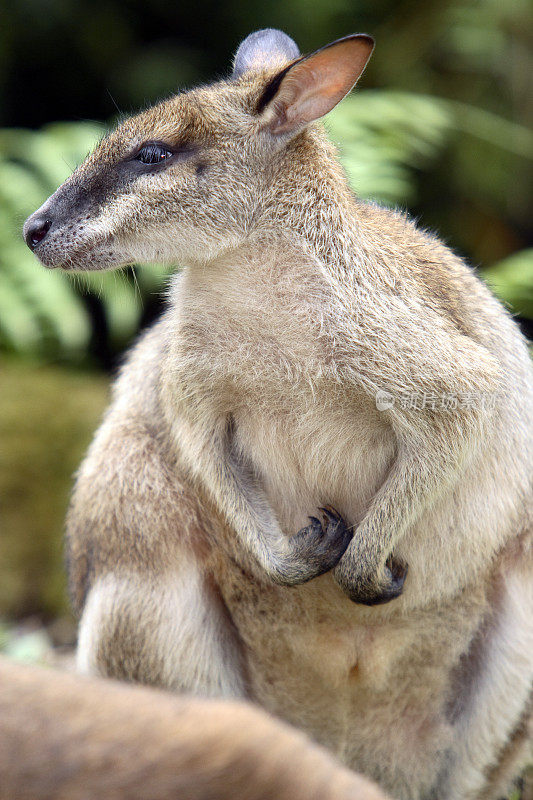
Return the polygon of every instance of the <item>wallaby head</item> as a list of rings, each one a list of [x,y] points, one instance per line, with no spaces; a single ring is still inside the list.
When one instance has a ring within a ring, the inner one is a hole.
[[[372,53],[373,40],[365,34],[355,34],[336,41],[307,56],[300,57],[296,44],[283,32],[267,29],[250,34],[238,48],[231,78],[175,96],[120,124],[115,131],[104,137],[82,165],[24,224],[24,239],[46,267],[84,270],[113,268],[138,260],[177,261],[183,264],[209,261],[222,251],[238,245],[249,232],[259,214],[266,187],[289,170],[298,173],[298,163],[306,154],[301,141],[313,141],[313,131],[306,126],[330,111],[354,86]],[[318,148],[321,138],[314,136]]]

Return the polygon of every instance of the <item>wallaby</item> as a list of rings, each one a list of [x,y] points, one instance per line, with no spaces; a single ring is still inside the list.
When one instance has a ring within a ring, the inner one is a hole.
[[[496,798],[525,758],[533,663],[532,498],[533,458],[533,372],[525,342],[512,318],[459,257],[400,213],[358,200],[351,192],[333,146],[317,121],[352,89],[371,55],[374,40],[363,34],[349,35],[303,58],[285,33],[269,30],[253,33],[239,46],[230,78],[180,94],[120,124],[25,225],[25,239],[45,266],[70,270],[105,269],[147,259],[186,265],[172,283],[167,313],[135,346],[116,384],[113,402],[80,470],[68,518],[68,553],[71,593],[80,618],[78,669],[203,695],[248,698],[297,726],[401,800]]]
[[[0,800],[236,800],[387,800],[375,785],[338,765],[327,753],[285,725],[245,703],[172,697],[155,690],[70,675],[53,670],[18,665],[0,658]]]

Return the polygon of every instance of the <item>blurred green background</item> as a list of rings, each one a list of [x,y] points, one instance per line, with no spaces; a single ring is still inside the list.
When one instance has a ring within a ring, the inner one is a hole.
[[[331,114],[326,123],[340,150],[355,191],[363,197],[404,208],[470,260],[518,316],[525,332],[533,331],[533,255],[531,201],[533,170],[533,96],[531,92],[533,17],[530,0],[312,0],[171,3],[154,0],[16,0],[0,7],[0,621],[46,623],[53,639],[69,638],[57,620],[68,619],[62,563],[62,528],[72,477],[105,406],[110,377],[130,340],[160,312],[167,271],[153,264],[123,272],[74,278],[42,269],[20,239],[22,222],[62,182],[119,113],[129,113],[179,89],[229,73],[231,58],[241,39],[254,29],[269,26],[284,28],[306,52],[352,31],[373,33],[378,45],[358,91]],[[17,646],[4,626],[4,648]]]

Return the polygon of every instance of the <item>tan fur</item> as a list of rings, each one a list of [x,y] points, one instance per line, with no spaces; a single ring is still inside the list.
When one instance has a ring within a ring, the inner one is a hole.
[[[175,259],[187,266],[173,281],[166,316],[137,344],[116,385],[113,403],[79,473],[68,522],[71,585],[79,610],[90,593],[81,624],[79,664],[90,671],[208,694],[245,695],[304,730],[402,800],[491,798],[490,777],[524,713],[533,675],[533,616],[532,577],[533,374],[525,343],[512,319],[460,258],[401,214],[358,201],[351,193],[331,145],[319,127],[296,122],[324,101],[321,85],[313,102],[297,106],[317,62],[302,60],[287,72],[296,88],[261,107],[261,97],[276,72],[268,67],[175,97],[119,126],[36,215],[63,213],[73,227],[56,224],[36,252],[47,266],[101,268],[144,258]],[[324,503],[335,507],[353,529],[353,540],[333,571],[297,586],[313,576],[309,551],[302,555],[300,530]],[[195,149],[184,161],[126,184],[113,177],[128,152],[147,140],[189,141]],[[388,589],[393,564],[410,567],[402,595],[383,606],[362,606]],[[455,408],[404,408],[399,396],[407,392],[459,399]],[[378,412],[375,394],[382,389],[395,395],[394,407]],[[78,212],[80,185],[95,205]],[[334,45],[319,62],[330,59],[336,76]],[[273,108],[284,134],[277,136]]]
[[[89,680],[49,670],[21,666],[0,658],[0,800],[192,800],[363,800],[387,800],[379,788],[341,767],[331,757],[300,734],[259,711],[240,703],[174,698],[157,691],[99,680]]]

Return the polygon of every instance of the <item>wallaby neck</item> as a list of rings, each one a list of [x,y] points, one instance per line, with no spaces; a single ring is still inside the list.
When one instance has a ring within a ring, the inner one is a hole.
[[[227,264],[232,261],[263,262],[275,255],[278,259],[297,253],[299,260],[319,261],[329,273],[352,271],[364,248],[358,217],[362,206],[350,188],[334,147],[319,127],[303,133],[279,160],[274,160],[265,171],[261,189],[258,193],[257,204],[246,225],[246,230],[241,240],[219,253],[208,265],[204,262],[198,265],[203,269]]]
[[[358,222],[358,201],[348,185],[346,176],[338,160],[335,148],[320,128],[306,133],[285,156],[273,173],[260,204],[261,213],[257,214],[250,235],[250,239],[284,243],[289,242],[320,261],[329,268],[340,269],[353,265],[360,247],[360,236]]]

